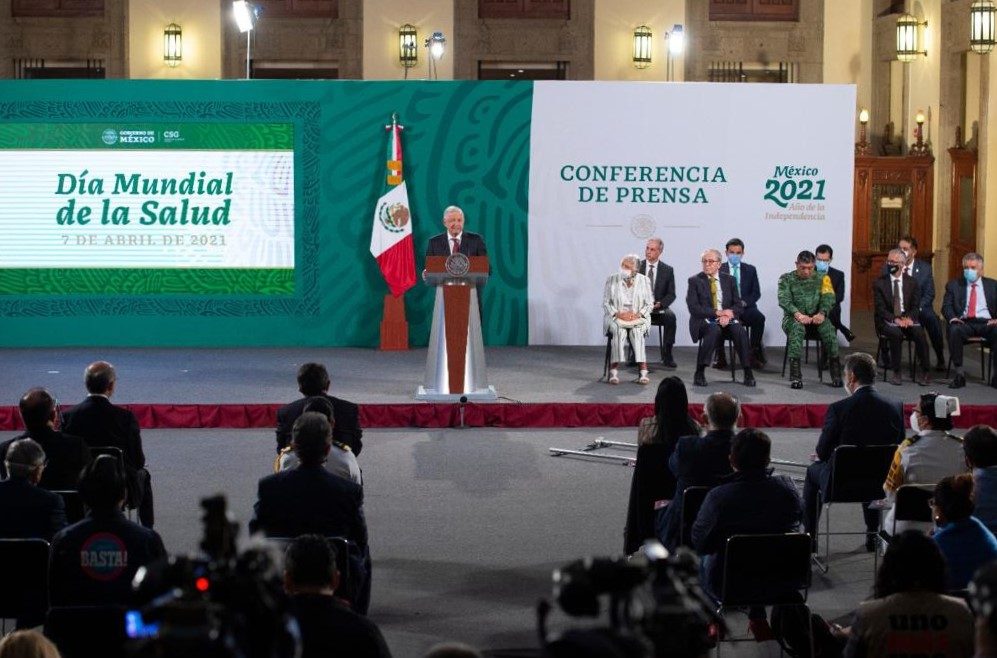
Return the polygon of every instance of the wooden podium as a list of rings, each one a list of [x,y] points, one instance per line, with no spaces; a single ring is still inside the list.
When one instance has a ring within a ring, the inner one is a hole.
[[[476,288],[488,279],[488,259],[484,256],[468,257],[460,253],[449,256],[427,256],[424,280],[428,285],[436,286],[435,300],[424,383],[417,390],[415,398],[420,400],[458,402],[462,398],[479,401],[498,399],[494,387],[488,386],[481,329],[479,302]]]

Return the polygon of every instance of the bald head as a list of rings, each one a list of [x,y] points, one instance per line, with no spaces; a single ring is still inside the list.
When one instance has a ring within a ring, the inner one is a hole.
[[[103,361],[97,361],[89,365],[85,371],[85,385],[88,392],[92,394],[102,394],[109,395],[113,390],[116,379],[116,373],[114,368],[109,362]]]

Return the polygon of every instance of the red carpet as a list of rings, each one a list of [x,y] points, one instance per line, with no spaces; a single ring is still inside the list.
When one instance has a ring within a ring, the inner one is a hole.
[[[490,404],[467,404],[465,408],[465,424],[472,427],[491,427],[513,429],[538,428],[610,427],[636,427],[639,419],[652,414],[652,404],[584,403],[494,403]],[[135,412],[142,428],[151,429],[213,428],[234,429],[275,427],[278,404],[130,404],[125,406]],[[458,404],[413,403],[409,404],[361,404],[361,425],[366,428],[439,428],[456,427],[460,424]],[[764,428],[818,428],[822,426],[827,404],[745,404],[742,409],[744,426]],[[956,428],[966,428],[981,423],[997,426],[997,405],[962,406],[962,415],[956,418]],[[0,430],[10,431],[22,429],[17,406],[0,407]],[[702,404],[692,404],[689,409],[698,417]]]

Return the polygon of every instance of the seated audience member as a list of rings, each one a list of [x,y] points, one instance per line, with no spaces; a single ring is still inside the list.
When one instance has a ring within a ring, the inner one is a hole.
[[[348,445],[333,440],[328,457],[325,462],[325,468],[332,474],[354,482],[362,487],[362,473],[356,458],[351,449]],[[309,399],[304,408],[304,412],[317,412],[326,417],[333,429],[333,435],[335,435],[334,406],[326,397],[317,396]],[[294,451],[293,443],[279,452],[275,472],[297,467],[300,463]]]
[[[900,534],[889,544],[876,577],[873,599],[863,602],[856,613],[844,655],[850,658],[881,656],[920,655],[948,658],[969,658],[974,655],[974,620],[966,605],[961,599],[945,595],[945,561],[937,545],[928,537],[914,529]]]
[[[611,349],[609,379],[610,384],[619,384],[618,363],[625,360],[625,350],[628,340],[634,351],[634,359],[638,363],[640,371],[638,383],[649,384],[646,351],[646,337],[650,323],[650,314],[655,302],[649,280],[645,275],[637,273],[638,259],[636,255],[627,255],[620,261],[620,270],[607,278],[604,289],[603,301],[604,317],[604,333],[611,338]]]
[[[457,642],[445,642],[432,646],[422,658],[482,658],[482,654],[476,649],[466,644]]]
[[[672,552],[678,545],[680,536],[683,493],[686,488],[692,486],[716,486],[725,477],[733,472],[729,459],[731,442],[740,410],[739,402],[728,393],[718,392],[710,395],[704,405],[704,415],[707,431],[703,436],[693,435],[680,438],[669,461],[669,466],[676,479],[675,495],[668,506],[658,510],[656,517],[656,532],[658,539]]]
[[[72,490],[76,488],[80,472],[90,458],[90,451],[83,439],[79,437],[63,433],[54,429],[57,418],[56,402],[52,395],[43,388],[32,388],[23,395],[19,403],[19,410],[26,432],[0,445],[0,478],[7,478],[7,473],[2,464],[7,451],[13,442],[23,438],[30,438],[37,442],[45,452],[47,463],[38,486],[50,490]]]
[[[291,609],[300,626],[303,658],[322,658],[339,655],[360,658],[375,658],[390,657],[390,652],[380,631],[374,623],[352,611],[347,605],[334,596],[340,580],[335,551],[323,536],[311,534],[297,537],[286,551],[284,576],[285,588],[291,599]]]
[[[910,418],[911,429],[917,434],[901,442],[897,449],[884,484],[884,490],[890,503],[895,500],[896,491],[904,484],[936,484],[946,476],[959,474],[967,471],[962,439],[949,433],[953,426],[952,415],[958,408],[958,398],[943,396],[933,392],[921,396],[918,404],[912,412]],[[927,532],[931,530],[931,524],[916,522],[898,522],[895,529],[898,533],[905,529],[914,528]],[[891,508],[884,517],[883,528],[892,533],[895,509]]]
[[[997,658],[997,562],[992,562],[977,571],[968,587],[968,599],[971,608],[976,617],[976,638],[975,645],[976,649],[975,658]]]
[[[138,420],[131,411],[111,403],[110,399],[116,390],[116,371],[110,363],[100,361],[90,364],[85,371],[85,385],[89,396],[65,414],[64,431],[82,437],[90,448],[105,447],[116,447],[122,451],[128,483],[129,496],[128,503],[129,508],[138,508],[140,523],[150,529],[154,524],[153,499],[150,474],[147,469]]]
[[[40,632],[33,630],[19,630],[5,636],[0,642],[0,658],[60,658],[60,654],[56,646]]]
[[[638,266],[638,272],[648,278],[654,301],[650,317],[652,325],[659,325],[663,327],[660,349],[662,365],[670,369],[676,367],[672,353],[676,332],[676,315],[670,308],[676,298],[674,272],[673,268],[660,259],[664,244],[660,237],[652,237],[647,242],[645,248],[645,260],[641,260]]]
[[[825,243],[815,247],[815,269],[818,276],[827,276],[830,280],[834,291],[836,304],[828,315],[829,321],[845,338],[850,343],[855,340],[855,336],[841,320],[841,308],[844,300],[846,288],[844,272],[831,266],[833,255],[833,248]]]
[[[304,412],[304,408],[310,398],[317,396],[326,398],[333,406],[334,431],[332,437],[334,441],[350,446],[354,456],[359,457],[362,449],[362,430],[360,426],[358,405],[328,394],[331,382],[328,372],[324,365],[317,363],[306,363],[299,367],[297,374],[298,387],[303,397],[280,408],[277,413],[277,421],[276,436],[278,453],[290,443],[292,430],[295,421]]]
[[[901,362],[902,339],[906,337],[914,341],[920,370],[917,382],[921,385],[929,385],[931,367],[927,337],[923,328],[919,323],[920,299],[921,293],[918,282],[904,271],[906,260],[901,249],[893,249],[888,253],[887,262],[888,272],[873,281],[874,311],[874,321],[877,335],[884,337],[889,345],[890,367],[892,371],[891,384],[902,385]]]
[[[781,327],[787,336],[787,356],[789,363],[791,388],[798,389],[803,387],[801,359],[807,327],[814,327],[828,357],[831,385],[835,387],[842,387],[839,353],[835,327],[826,319],[836,304],[833,286],[828,276],[815,274],[815,257],[812,252],[802,251],[797,256],[795,270],[781,275],[778,281],[778,303],[784,314]]]
[[[982,337],[993,347],[997,342],[997,280],[983,276],[984,261],[980,254],[971,251],[962,258],[963,277],[950,281],[946,286],[941,311],[947,323],[948,341],[951,360],[956,373],[949,387],[960,388],[967,385],[963,363],[964,342],[970,337]],[[997,387],[997,368],[993,367],[997,359],[997,350],[990,349],[991,369],[991,387]]]
[[[963,443],[967,466],[972,469],[974,481],[974,492],[975,516],[993,532],[997,529],[997,431],[986,425],[976,425],[964,434]]]
[[[764,351],[763,338],[766,318],[758,308],[757,303],[761,296],[760,286],[755,266],[743,262],[744,242],[738,238],[732,238],[725,245],[727,262],[721,264],[720,271],[732,276],[740,299],[741,311],[738,318],[748,333],[751,352],[751,368],[762,368],[768,362]],[[716,352],[717,360],[716,367],[722,369],[728,368],[722,343]]]
[[[904,273],[914,278],[918,285],[921,293],[920,306],[919,312],[913,316],[918,319],[933,346],[936,357],[935,370],[944,372],[946,368],[943,347],[942,329],[939,319],[934,310],[935,287],[931,264],[924,260],[916,258],[918,251],[918,242],[913,236],[905,235],[898,240],[897,247],[902,251],[906,261]],[[881,274],[888,274],[888,264],[884,263]]]
[[[66,528],[56,535],[52,542],[50,564],[50,601],[53,606],[127,605],[132,599],[131,584],[137,569],[167,556],[162,541],[156,532],[126,519],[122,511],[127,495],[127,476],[115,458],[109,455],[99,455],[85,467],[79,482],[79,492],[89,512],[83,520]]]
[[[634,473],[632,479],[625,532],[625,554],[632,554],[647,540],[654,537],[654,517],[655,507],[667,504],[674,496],[676,481],[667,463],[679,437],[690,435],[699,435],[700,427],[688,414],[688,395],[684,384],[679,377],[665,377],[659,384],[655,398],[655,415],[641,419],[638,429],[638,447]]]
[[[732,438],[729,459],[734,472],[708,493],[693,525],[691,535],[693,547],[702,556],[703,586],[710,595],[718,599],[722,589],[726,543],[731,536],[738,535],[787,533],[798,530],[802,512],[802,501],[793,481],[786,475],[774,476],[770,467],[771,441],[767,435],[758,430],[749,428],[741,431]],[[754,607],[749,613],[749,624],[756,636],[771,636],[771,631],[754,630],[757,626],[767,627],[764,609]],[[802,601],[797,592],[758,592],[769,598],[786,595],[786,602]]]
[[[932,508],[937,529],[933,536],[946,560],[947,568],[947,590],[960,590],[966,588],[972,576],[979,567],[997,558],[997,539],[976,517],[972,516],[974,507],[972,502],[973,480],[971,474],[944,477],[935,487]]]
[[[23,539],[34,538],[48,541],[67,524],[64,502],[60,496],[37,486],[46,467],[46,456],[40,445],[32,439],[19,439],[10,446],[5,457],[5,465],[9,478],[0,482],[0,538],[9,539],[19,538]]]

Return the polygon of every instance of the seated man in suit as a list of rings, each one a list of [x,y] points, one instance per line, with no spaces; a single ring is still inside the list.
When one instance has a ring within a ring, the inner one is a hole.
[[[48,541],[67,524],[63,499],[58,495],[45,490],[38,486],[46,466],[46,454],[38,443],[28,437],[14,441],[7,451],[4,465],[9,477],[0,483],[0,538],[8,539],[19,538],[36,538]]]
[[[627,255],[622,258],[619,272],[610,275],[606,280],[603,298],[604,320],[603,328],[605,334],[611,338],[611,349],[609,379],[609,384],[619,384],[618,365],[625,357],[625,348],[628,342],[632,345],[635,359],[640,369],[638,384],[649,384],[646,353],[646,337],[651,320],[650,315],[653,304],[653,298],[648,278],[636,272],[638,260],[637,255]]]
[[[924,329],[930,341],[936,356],[935,371],[944,371],[946,368],[943,347],[943,340],[941,324],[934,310],[935,286],[931,265],[926,261],[916,258],[918,247],[917,239],[908,235],[900,238],[897,246],[903,251],[906,259],[905,273],[911,276],[918,284],[921,295],[920,306],[916,319]],[[883,274],[887,273],[888,265],[884,263]]]
[[[961,388],[967,384],[963,364],[964,342],[972,337],[983,337],[991,345],[991,386],[997,388],[997,368],[994,363],[997,359],[997,350],[993,349],[997,344],[997,281],[983,276],[984,261],[980,254],[971,251],[962,258],[963,278],[950,281],[946,286],[942,308],[942,313],[948,324],[948,340],[951,359],[956,372],[949,388]]]
[[[761,368],[768,362],[764,352],[763,337],[766,319],[756,305],[761,295],[757,272],[755,267],[742,261],[744,250],[744,242],[738,238],[734,238],[725,243],[727,262],[721,265],[720,271],[732,276],[740,299],[741,309],[738,319],[749,333],[751,350],[751,368]],[[726,356],[721,346],[717,353],[716,368],[727,369]]]
[[[827,409],[822,430],[815,451],[816,461],[808,467],[803,490],[804,506],[804,529],[814,538],[820,511],[817,496],[819,491],[826,498],[830,484],[831,461],[835,448],[841,445],[855,445],[859,446],[897,444],[905,437],[901,403],[880,394],[875,390],[876,366],[874,359],[868,354],[859,352],[847,356],[844,366],[844,387],[849,397],[832,404]],[[868,534],[866,548],[874,551],[879,519],[878,511],[862,506]]]
[[[893,249],[887,254],[888,274],[877,278],[873,283],[874,309],[874,318],[877,334],[885,337],[889,342],[892,374],[891,383],[895,385],[901,385],[901,343],[904,336],[908,336],[914,341],[921,370],[918,380],[919,385],[927,385],[930,381],[930,364],[927,340],[923,329],[916,321],[920,307],[920,290],[917,282],[905,272],[906,258],[900,249]]]
[[[56,402],[52,395],[44,388],[32,388],[23,395],[19,402],[19,412],[26,429],[24,433],[0,445],[0,479],[8,476],[2,464],[9,447],[13,442],[23,438],[30,438],[36,441],[44,451],[48,461],[38,485],[48,490],[75,490],[81,470],[90,458],[90,450],[82,438],[61,432],[55,429],[57,418]]]
[[[751,387],[756,385],[749,359],[748,336],[738,319],[743,309],[733,277],[720,271],[721,254],[717,249],[707,249],[701,256],[702,272],[688,279],[687,304],[690,315],[689,323],[692,340],[699,342],[694,382],[698,386],[706,386],[705,369],[709,364],[718,345],[722,346],[722,337],[729,336],[733,341],[744,370],[744,385]]]
[[[841,333],[849,343],[855,340],[855,335],[841,322],[841,308],[845,295],[845,276],[844,272],[831,266],[833,255],[833,248],[826,244],[820,244],[815,250],[815,269],[818,276],[826,275],[830,278],[835,296],[836,304],[829,314],[828,318],[837,331]]]
[[[778,302],[784,313],[782,327],[787,336],[787,348],[792,389],[800,389],[803,385],[802,378],[801,359],[807,326],[814,326],[829,358],[829,367],[832,387],[842,387],[840,360],[835,327],[826,318],[835,304],[834,290],[828,275],[814,275],[816,255],[806,250],[799,253],[796,262],[796,269],[780,276],[778,284]]]
[[[334,425],[333,440],[349,446],[355,457],[360,455],[362,447],[362,431],[359,420],[359,407],[354,403],[328,395],[331,382],[328,372],[324,365],[310,362],[300,365],[297,374],[298,388],[303,397],[280,408],[277,413],[277,421],[276,436],[278,453],[289,445],[291,438],[291,430],[297,418],[301,416],[309,398],[316,396],[324,397],[332,403]]]
[[[137,508],[140,522],[147,528],[152,528],[154,524],[153,498],[150,475],[147,469],[138,420],[131,411],[111,403],[110,399],[116,390],[116,371],[110,363],[98,360],[85,369],[85,385],[89,395],[86,399],[72,408],[65,416],[64,431],[82,437],[91,449],[106,446],[119,448],[123,454],[125,469],[128,476],[129,493],[128,504],[130,508]]]
[[[675,368],[676,364],[672,354],[676,331],[676,317],[670,306],[676,300],[675,284],[673,268],[660,260],[663,248],[663,242],[658,236],[648,240],[645,247],[645,259],[639,262],[638,272],[648,278],[653,295],[654,303],[651,312],[651,324],[663,326],[663,337],[661,345],[661,362],[667,368]]]

